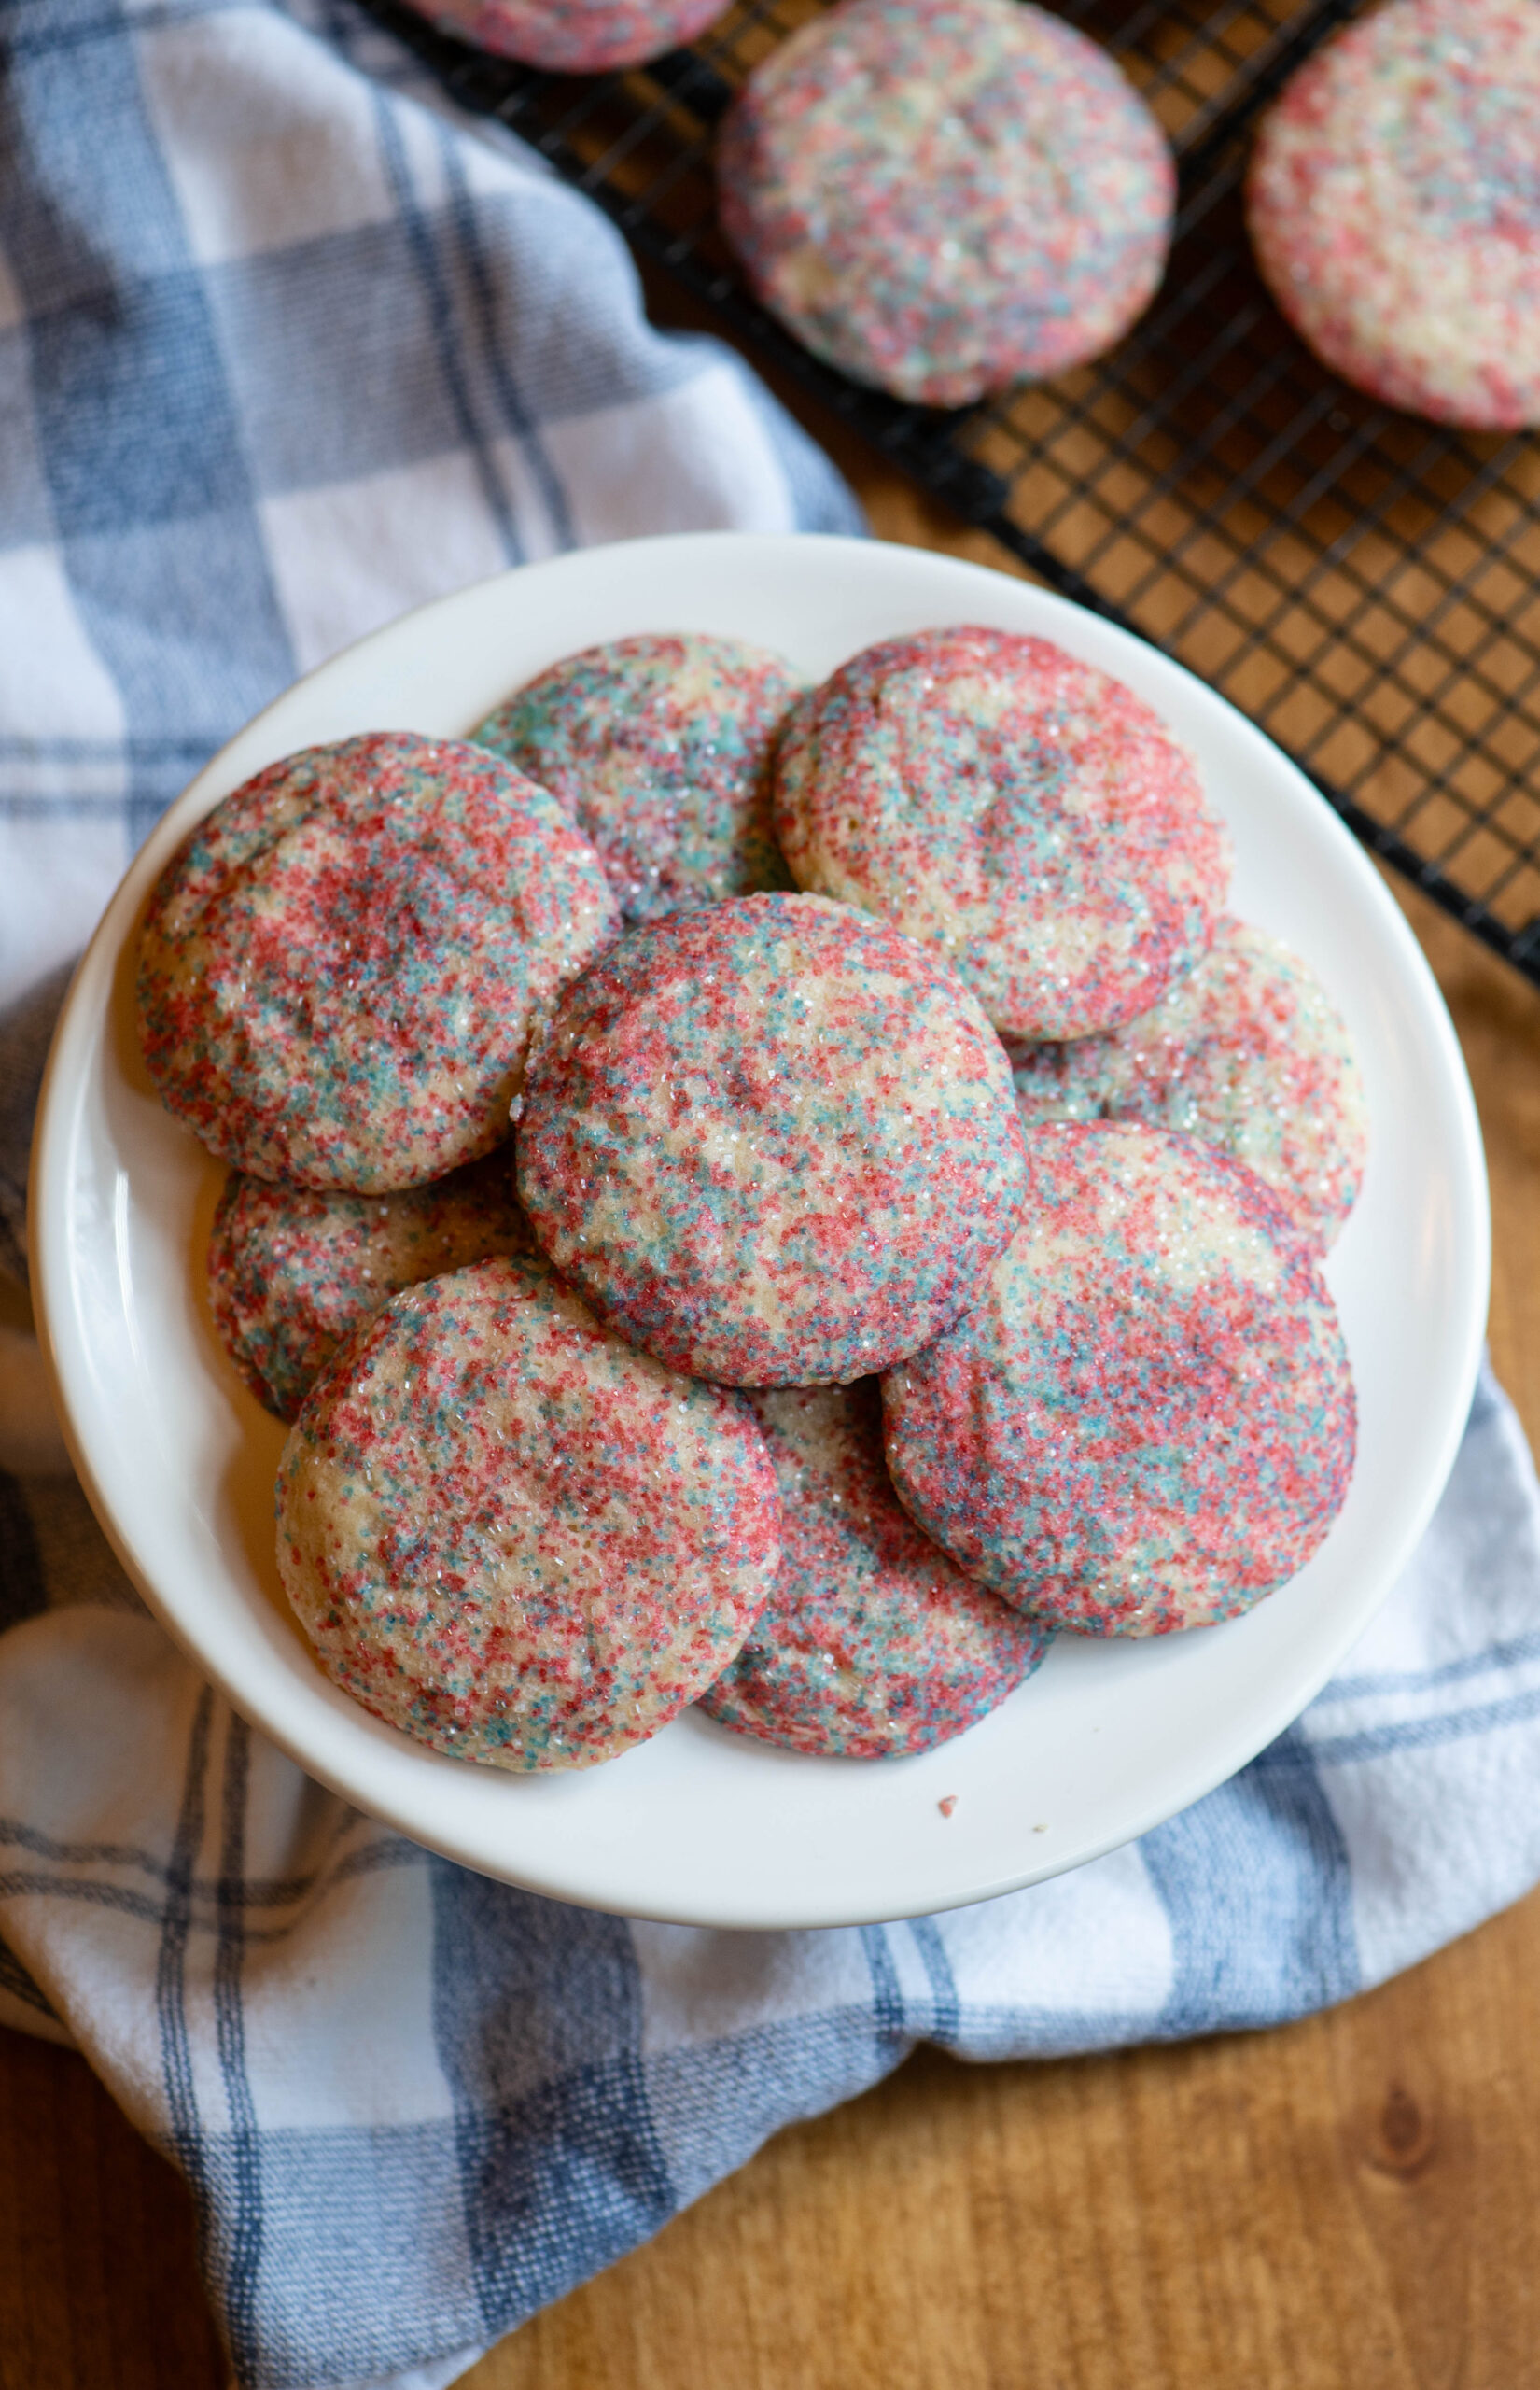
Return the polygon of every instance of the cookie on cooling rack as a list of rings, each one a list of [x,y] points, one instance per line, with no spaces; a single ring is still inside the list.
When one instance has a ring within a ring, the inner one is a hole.
[[[682,907],[791,885],[770,829],[770,767],[775,738],[804,681],[778,656],[746,642],[717,636],[683,633],[629,637],[584,651],[550,668],[489,715],[471,735],[554,794],[600,855],[627,928]]]
[[[694,37],[724,12],[725,0],[410,0],[410,4],[442,30],[484,49],[550,72],[577,75],[604,73],[653,60]]]
[[[1356,1401],[1340,1325],[1318,1264],[1278,1202],[1251,1171],[1188,1139],[1132,1125],[1050,1123],[1028,1133],[1029,1190],[1020,1227],[971,1312],[933,1343],[887,1373],[883,1381],[888,1460],[897,1493],[920,1525],[967,1569],[1045,1624],[1099,1636],[1162,1634],[1235,1617],[1295,1575],[1323,1541],[1347,1494],[1355,1447]]]
[[[1367,1122],[1363,1079],[1340,1014],[1304,963],[1278,939],[1228,917],[1207,952],[1155,1006],[1111,1034],[1013,1050],[1013,1074],[1023,1121],[1127,1119],[1196,1137],[1245,1164],[1270,1187],[1320,1252],[1332,1244],[1357,1197],[1366,1156]]]
[[[794,33],[757,66],[723,121],[718,153],[721,220],[760,298],[815,354],[859,380],[916,402],[956,407],[1020,379],[1042,380],[1105,352],[1142,313],[1160,283],[1169,245],[1175,192],[1173,162],[1157,121],[1104,50],[1054,15],[1015,0],[846,0]]]
[[[706,1690],[735,1653],[769,1592],[779,1559],[779,1496],[761,1432],[739,1398],[681,1378],[612,1334],[536,1258],[497,1258],[403,1292],[341,1347],[315,1385],[286,1445],[278,1480],[278,1560],[285,1589],[327,1672],[376,1715],[441,1750],[516,1771],[587,1766],[639,1743]]]
[[[707,1713],[736,1730],[799,1751],[869,1759],[926,1750],[959,1734],[994,1708],[1038,1666],[1049,1639],[1044,1630],[968,1577],[914,1525],[895,1497],[883,1459],[880,1398],[875,1379],[847,1387],[784,1389],[750,1397],[780,1485],[784,1554],[772,1594],[733,1663],[701,1700]]]
[[[1113,1027],[1145,1010],[1207,949],[1225,898],[1231,865],[1227,831],[1208,802],[1191,759],[1153,711],[1126,686],[1041,638],[966,626],[884,642],[858,654],[794,707],[777,752],[774,826],[797,884],[885,916],[944,954],[1000,1031],[1016,1038],[1076,1038]]]
[[[423,1188],[379,1196],[291,1188],[232,1173],[219,1199],[206,1261],[213,1319],[229,1354],[259,1400],[284,1420],[292,1420],[321,1367],[343,1338],[401,1289],[491,1257],[532,1248],[529,1228],[512,1188],[512,1151],[505,1148]]]
[[[1296,73],[1260,127],[1248,178],[1247,217],[1259,266],[1284,316],[1332,371],[1392,407],[1472,429],[1509,429],[1540,423],[1540,7],[1535,0],[1393,0],[1337,35]]]
[[[217,806],[189,836],[156,882],[140,936],[137,993],[140,1045],[163,1102],[217,1155],[254,1175],[302,1187],[381,1192],[420,1185],[488,1150],[506,1136],[536,1028],[566,983],[619,932],[618,915],[597,856],[550,794],[497,757],[466,742],[381,732],[301,752],[258,774]]]
[[[863,1377],[928,1341],[969,1302],[1015,1227],[1023,1190],[1021,1138],[1007,1059],[973,996],[935,955],[888,924],[818,896],[763,894],[669,917],[627,935],[568,991],[531,1075],[519,1136],[518,1188],[542,1250],[621,1333],[691,1374],[743,1385],[825,1384]]]

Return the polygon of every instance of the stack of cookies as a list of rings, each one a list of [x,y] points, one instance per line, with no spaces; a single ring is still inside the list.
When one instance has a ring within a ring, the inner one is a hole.
[[[208,1254],[213,1315],[245,1383],[291,1426],[278,1480],[278,1567],[327,1671],[377,1715],[441,1750],[515,1770],[587,1765],[635,1745],[694,1701],[727,1727],[805,1751],[868,1757],[923,1750],[969,1726],[1033,1671],[1054,1632],[1151,1636],[1230,1619],[1289,1579],[1320,1545],[1345,1497],[1354,1452],[1354,1389],[1321,1258],[1355,1197],[1365,1146],[1362,1090],[1341,1021],[1299,959],[1228,914],[1229,841],[1187,754],[1133,692],[1044,640],[963,626],[883,642],[810,689],[780,657],[702,633],[624,640],[558,663],[458,742],[382,732],[286,759],[234,792],[189,836],[157,883],[140,939],[140,1037],[163,1100],[232,1169]]]

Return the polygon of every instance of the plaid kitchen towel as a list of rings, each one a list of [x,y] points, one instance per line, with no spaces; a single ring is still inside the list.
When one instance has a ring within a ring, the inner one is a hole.
[[[848,525],[850,504],[823,461],[721,349],[650,331],[623,250],[600,219],[517,150],[437,107],[394,49],[356,15],[246,0],[21,0],[5,10],[7,117],[0,162],[0,2015],[76,2043],[191,2186],[208,2285],[242,2383],[432,2390],[530,2313],[645,2238],[784,2124],[860,2091],[925,2037],[974,2060],[1048,2055],[1282,2020],[1382,1979],[1518,1896],[1540,1876],[1540,1497],[1511,1407],[1484,1377],[1451,1483],[1418,1557],[1357,1653],[1298,1724],[1230,1784],[1130,1848],[1068,1877],[978,1908],[887,1928],[755,1936],[649,1925],[567,1909],[467,1874],[371,1823],[309,1781],[209,1693],[139,1607],[62,1462],[20,1304],[28,1123],[63,974],[142,829],[215,745],[299,669],[395,612],[511,559],[630,530]]]
[[[644,320],[629,253],[606,220],[498,128],[450,114],[405,54],[360,13],[319,0],[0,0],[0,1004],[79,949],[148,824],[217,747],[300,672],[407,609],[506,567],[584,543],[665,529],[857,529],[855,505],[827,461],[729,351],[707,339],[660,336]]]
[[[470,1875],[372,1823],[307,1779],[208,1691],[133,1600],[73,1484],[0,1478],[0,1552],[9,1625],[0,1640],[0,1971],[8,2018],[71,2033],[132,2116],[185,2171],[195,2200],[206,2282],[243,2384],[436,2386],[533,2312],[648,2237],[783,2125],[861,2091],[925,2038],[973,2060],[1041,2057],[1280,2021],[1338,2000],[1409,1964],[1523,1892],[1540,1875],[1540,1499],[1512,1408],[1484,1375],[1451,1482],[1416,1560],[1343,1671],[1293,1728],[1235,1779],[1137,1843],[1072,1874],[975,1908],[887,1927],[756,1935],[648,1924],[575,1910]]]

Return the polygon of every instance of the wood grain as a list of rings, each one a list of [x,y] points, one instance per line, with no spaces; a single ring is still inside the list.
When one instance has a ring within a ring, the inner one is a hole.
[[[506,2342],[467,2378],[467,2390],[1521,2390],[1540,2380],[1540,2232],[1534,2046],[1540,1905],[1533,1902],[1405,1978],[1336,2013],[1279,2032],[1040,2067],[964,2068],[925,2053],[862,2102],[788,2134],[653,2243]],[[1505,2067],[1493,2057],[1511,2033],[1523,2055]]]
[[[924,2052],[861,2102],[787,2133],[651,2243],[506,2341],[466,2378],[472,2390],[1540,2390],[1540,1896],[1379,1991],[1289,2030],[1077,2061],[968,2069]],[[197,2285],[189,2200],[171,2170],[139,2143],[78,2059],[0,2032],[0,2390],[217,2390],[223,2373]],[[1487,1140],[1494,1208],[1493,1357],[1532,1436],[1540,1441],[1540,995],[1395,881],[1449,998],[1469,1062]],[[833,431],[830,434],[884,536],[999,559]]]
[[[216,2334],[196,2279],[190,2202],[179,2178],[138,2136],[76,2054],[7,2032],[0,2032],[0,2390],[217,2390],[226,2379]]]

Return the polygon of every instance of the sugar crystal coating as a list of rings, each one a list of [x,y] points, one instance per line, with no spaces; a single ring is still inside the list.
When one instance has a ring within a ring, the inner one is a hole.
[[[492,1255],[532,1249],[528,1225],[514,1192],[512,1148],[509,1145],[427,1187],[378,1196],[286,1188],[232,1172],[220,1197],[206,1261],[213,1320],[229,1353],[258,1399],[280,1417],[292,1421],[319,1370],[343,1338],[403,1287],[458,1270]]]
[[[1021,378],[1043,379],[1108,350],[1146,307],[1163,274],[1174,210],[1175,171],[1160,127],[1111,57],[1046,10],[1007,0],[846,0],[786,38],[754,70],[722,124],[718,159],[721,218],[761,298],[818,357],[908,401],[955,407]]]
[[[760,1429],[739,1397],[682,1379],[614,1336],[535,1258],[497,1258],[400,1293],[340,1348],[314,1385],[286,1444],[277,1484],[278,1560],[285,1589],[327,1672],[376,1715],[442,1751],[519,1771],[591,1765],[642,1741],[704,1691],[734,1655],[768,1593],[779,1561],[779,1497]]]
[[[892,1492],[883,1457],[880,1398],[875,1379],[847,1387],[782,1389],[750,1397],[778,1479],[783,1509],[783,1560],[772,1594],[738,1654],[701,1701],[708,1714],[733,1728],[797,1750],[866,1759],[925,1750],[962,1732],[997,1705],[1038,1666],[1049,1642],[1045,1631],[964,1574],[907,1516]]]
[[[483,722],[472,736],[552,792],[599,854],[627,929],[680,907],[791,885],[770,828],[770,768],[775,738],[803,682],[780,657],[741,641],[697,633],[631,637],[584,651],[545,670]]]
[[[438,26],[483,49],[557,74],[597,74],[655,59],[693,38],[723,13],[723,0],[411,0],[411,4]]]
[[[1540,423],[1540,7],[1532,0],[1394,0],[1338,33],[1301,67],[1262,123],[1249,173],[1246,209],[1257,261],[1283,315],[1330,368],[1390,406],[1473,429],[1509,429]]]
[[[881,914],[941,950],[1001,1032],[1019,1038],[1073,1038],[1113,1027],[1148,1008],[1209,946],[1225,897],[1231,861],[1227,832],[1207,799],[1191,759],[1152,710],[1121,683],[1041,638],[965,626],[889,640],[861,652],[795,705],[777,751],[775,828],[797,884]]]
[[[977,1304],[955,1328],[884,1377],[887,1454],[895,1487],[912,1516],[966,1568],[1045,1624],[1093,1634],[1160,1634],[1234,1617],[1288,1581],[1320,1546],[1346,1497],[1354,1456],[1356,1401],[1340,1327],[1318,1263],[1270,1191],[1246,1168],[1186,1138],[1124,1123],[1050,1123],[1028,1134],[1029,1190],[1021,1224]]]
[[[190,834],[156,882],[141,934],[137,991],[141,1047],[163,1101],[215,1153],[257,1176],[301,1186],[377,1192],[425,1183],[500,1143],[522,1089],[531,1039],[565,984],[618,932],[618,917],[597,857],[548,793],[483,751],[464,742],[380,732],[299,752],[259,773],[224,800]]]
[[[814,895],[755,895],[661,921],[624,938],[569,991],[531,1076],[519,1138],[519,1189],[541,1247],[619,1331],[682,1371],[743,1385],[844,1382],[870,1373],[929,1340],[971,1300],[1015,1223],[1022,1193],[1021,1133],[1005,1055],[970,993],[932,954],[887,924]]]
[[[1367,1141],[1365,1098],[1354,1053],[1339,1014],[1307,965],[1278,939],[1228,917],[1208,952],[1151,1010],[1105,1036],[1015,1048],[1012,1059],[1018,1104],[1028,1128],[1047,1119],[1127,1119],[1192,1136],[1215,1146],[1256,1173],[1291,1210],[1318,1250],[1326,1250],[1345,1221],[1361,1185]]]

